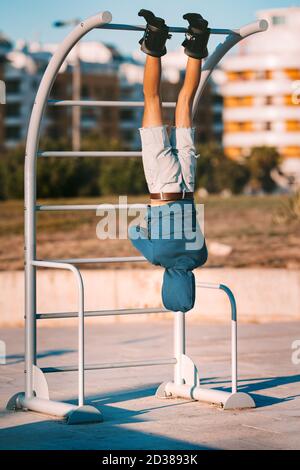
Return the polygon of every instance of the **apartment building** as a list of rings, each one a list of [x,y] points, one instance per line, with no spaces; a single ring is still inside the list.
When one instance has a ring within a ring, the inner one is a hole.
[[[257,12],[257,17],[267,19],[269,23],[269,31],[250,37],[239,46],[237,52],[224,58],[221,65],[224,73],[220,91],[224,98],[223,120],[224,124],[223,144],[227,155],[232,158],[239,159],[249,154],[252,147],[259,146],[273,146],[277,148],[283,158],[282,169],[285,173],[300,180],[300,36],[300,7],[291,7],[265,10]]]
[[[143,101],[143,64],[140,59],[122,56],[115,47],[94,41],[82,42],[78,51],[73,50],[61,68],[50,95],[50,99],[72,99],[72,70],[75,58],[75,54],[79,54],[81,74],[81,99],[104,100]],[[0,40],[0,56],[2,50],[2,58],[0,69],[7,88],[7,104],[1,108],[0,121],[0,134],[2,147],[11,148],[25,141],[31,111],[38,86],[47,65],[57,45],[33,43],[27,44],[20,42],[15,47],[7,40],[3,38],[3,48]],[[105,138],[119,141],[124,148],[136,150],[140,148],[140,141],[137,129],[141,126],[143,107],[116,107],[81,107],[81,134],[83,138],[90,134]],[[221,141],[222,133],[222,101],[212,81],[203,95],[195,120],[198,141],[204,143],[211,141]],[[72,125],[72,107],[53,107],[49,106],[46,110],[41,132],[42,137],[46,136],[52,139],[64,139],[71,143]],[[163,68],[162,87],[162,97],[164,101],[176,101],[184,74],[181,63],[183,50],[173,52],[173,64],[165,63]],[[164,109],[164,116],[167,123],[173,124],[174,109]]]

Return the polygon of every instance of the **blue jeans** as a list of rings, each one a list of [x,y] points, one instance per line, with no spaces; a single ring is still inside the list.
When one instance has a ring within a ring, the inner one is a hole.
[[[194,202],[190,200],[181,200],[160,206],[148,206],[146,218],[147,228],[135,226],[129,228],[129,237],[133,245],[151,263],[165,268],[162,290],[162,298],[164,306],[169,310],[185,312],[193,308],[195,300],[195,279],[192,270],[204,264],[207,259],[207,250],[204,238],[199,226]]]

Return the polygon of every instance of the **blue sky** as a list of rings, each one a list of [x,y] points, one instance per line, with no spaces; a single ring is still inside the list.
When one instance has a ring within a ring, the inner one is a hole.
[[[52,27],[52,21],[59,19],[69,19],[73,17],[85,18],[103,10],[110,10],[113,16],[113,22],[139,24],[143,22],[137,15],[138,9],[143,8],[153,10],[156,14],[165,18],[168,24],[177,25],[184,25],[182,15],[188,11],[199,12],[207,19],[212,27],[236,27],[254,20],[256,10],[280,7],[296,6],[300,0],[212,0],[208,1],[192,0],[112,0],[108,1],[92,0],[1,0],[0,14],[0,30],[14,40],[20,39],[33,40],[39,39],[43,42],[58,42],[66,35],[68,28],[56,29]],[[87,38],[114,43],[124,52],[130,52],[137,49],[137,43],[140,33],[132,32],[124,33],[98,30],[90,34]],[[177,35],[170,44],[169,50],[178,47],[182,38]]]

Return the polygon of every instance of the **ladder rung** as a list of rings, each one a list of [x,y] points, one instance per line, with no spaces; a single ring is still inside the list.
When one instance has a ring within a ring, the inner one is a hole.
[[[123,30],[130,31],[144,31],[145,29],[145,25],[133,25],[121,24],[107,23],[106,24],[102,24],[96,27],[98,29]],[[208,28],[210,34],[218,34],[222,35],[225,34],[238,34],[238,31],[230,29]],[[178,33],[185,33],[188,31],[187,28],[181,27],[170,26],[169,28],[169,32]]]
[[[144,101],[109,101],[87,100],[48,100],[48,105],[53,106],[73,106],[94,107],[144,107]],[[173,108],[176,106],[176,102],[162,102],[162,106],[166,108]]]
[[[37,261],[54,262],[59,262],[73,264],[86,264],[95,263],[95,264],[99,263],[103,264],[108,263],[115,263],[138,262],[143,262],[147,261],[146,258],[142,257],[135,256],[129,257],[131,256],[127,257],[114,257],[92,258],[79,258],[57,259],[49,259],[39,260]]]
[[[163,307],[158,308],[150,308],[128,309],[105,310],[95,311],[88,311],[84,312],[84,316],[87,317],[108,316],[119,315],[117,316],[126,315],[151,314],[170,312]],[[57,312],[53,313],[37,313],[36,316],[37,319],[43,319],[41,320],[50,319],[73,318],[78,318],[78,312]]]
[[[119,209],[120,210],[126,210],[132,208],[141,210],[142,209],[146,209],[147,204],[100,204],[74,205],[69,204],[69,205],[36,205],[36,211],[64,211],[64,210],[68,211],[91,210],[97,210],[97,209],[106,211]]]
[[[143,156],[141,151],[42,151],[37,153],[38,157],[66,157],[70,158],[85,157],[101,158],[105,158],[110,157],[108,158],[139,157]]]
[[[117,368],[126,368],[135,367],[152,366],[159,365],[176,364],[177,362],[176,358],[167,358],[165,359],[158,359],[139,361],[133,361],[123,362],[109,363],[95,364],[85,365],[84,369],[87,370],[114,369]],[[67,372],[74,371],[78,371],[78,365],[72,365],[70,366],[65,366],[47,367],[41,368],[42,372],[46,373]]]

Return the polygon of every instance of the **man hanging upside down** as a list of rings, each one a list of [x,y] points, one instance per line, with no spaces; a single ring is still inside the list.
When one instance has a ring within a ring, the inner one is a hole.
[[[144,111],[142,127],[140,131],[142,146],[142,156],[145,175],[150,194],[151,205],[147,207],[146,227],[134,226],[129,229],[129,236],[133,244],[151,263],[165,268],[162,290],[163,305],[169,310],[186,312],[193,308],[195,300],[195,279],[192,271],[207,261],[207,250],[204,238],[199,227],[193,197],[196,169],[196,158],[194,140],[195,128],[192,127],[192,104],[201,76],[201,60],[208,56],[207,47],[209,36],[208,23],[200,14],[190,13],[183,16],[189,23],[188,31],[182,44],[188,57],[184,82],[178,97],[175,113],[175,126],[171,128],[170,137],[162,120],[162,106],[160,94],[161,66],[161,56],[166,54],[166,41],[170,38],[169,29],[164,20],[155,16],[152,12],[142,9],[138,16],[143,16],[147,23],[144,35],[140,42],[142,51],[147,54],[144,72]]]

